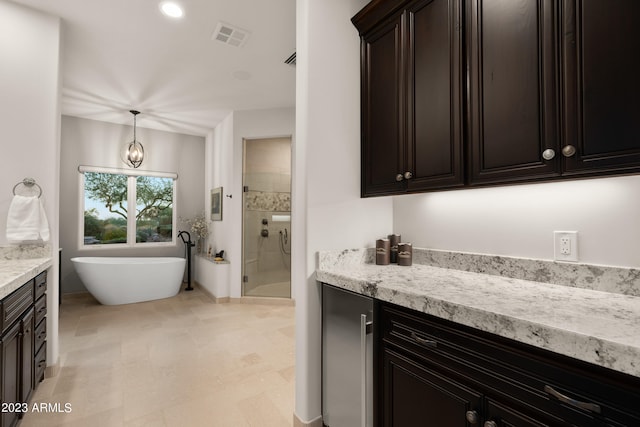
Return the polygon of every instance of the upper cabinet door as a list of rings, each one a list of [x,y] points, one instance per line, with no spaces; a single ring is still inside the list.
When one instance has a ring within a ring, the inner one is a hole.
[[[558,116],[557,62],[556,35],[555,27],[556,11],[553,0],[473,0],[468,3],[467,23],[468,62],[469,68],[468,119],[469,138],[470,184],[512,182],[556,176],[560,174],[561,161]]]
[[[413,4],[407,10],[408,51],[407,60],[408,81],[407,102],[407,129],[408,135],[407,170],[412,176],[406,183],[410,191],[451,187],[464,184],[464,167],[462,149],[462,112],[463,108],[462,93],[462,69],[461,0],[424,0]]]
[[[566,149],[565,166],[566,173],[605,172],[611,171],[624,172],[637,172],[640,168],[640,84],[638,78],[640,67],[640,0],[565,0],[563,4],[564,92],[565,146],[574,147]]]
[[[397,15],[363,36],[361,47],[361,76],[362,106],[361,111],[362,131],[361,196],[371,196],[398,193],[404,189],[405,183],[403,175],[405,171],[404,147],[405,141],[404,128],[404,98],[402,89],[404,82],[402,71],[402,52],[401,48],[402,26],[402,14]]]

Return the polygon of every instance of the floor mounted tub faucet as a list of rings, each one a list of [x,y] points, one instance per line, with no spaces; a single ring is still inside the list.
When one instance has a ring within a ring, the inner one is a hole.
[[[185,256],[187,260],[187,281],[188,283],[185,289],[187,291],[193,290],[193,287],[191,285],[191,248],[196,245],[191,241],[191,237],[189,232],[185,231],[179,231],[178,235],[182,240],[185,245]],[[185,234],[188,237],[185,241]]]

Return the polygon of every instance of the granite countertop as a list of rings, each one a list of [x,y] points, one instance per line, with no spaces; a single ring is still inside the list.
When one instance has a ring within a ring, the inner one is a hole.
[[[636,296],[534,281],[483,273],[418,264],[408,267],[394,265],[380,266],[373,263],[370,256],[354,256],[352,251],[320,253],[316,280],[442,318],[588,362],[640,377],[640,297]]]
[[[0,260],[0,299],[5,297],[48,268],[52,265],[52,258],[11,259],[4,259]]]

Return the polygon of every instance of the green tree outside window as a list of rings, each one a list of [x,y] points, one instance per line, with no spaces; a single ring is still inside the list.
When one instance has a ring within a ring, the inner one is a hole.
[[[135,227],[135,243],[157,243],[173,241],[173,204],[174,194],[173,179],[162,177],[143,176],[129,177],[125,175],[99,172],[84,172],[84,181],[85,207],[84,214],[84,245],[127,243],[127,232],[129,226]],[[135,204],[135,215],[130,224],[128,203],[130,188],[134,192]],[[129,185],[130,180],[135,181],[135,185]]]

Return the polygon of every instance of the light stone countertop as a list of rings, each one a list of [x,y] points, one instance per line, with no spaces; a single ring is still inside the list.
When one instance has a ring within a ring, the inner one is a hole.
[[[354,251],[320,252],[316,279],[322,282],[492,333],[598,365],[640,377],[640,297],[500,276],[418,264],[408,267],[394,265],[380,266],[371,262],[370,256],[354,256]]]
[[[32,258],[30,259],[4,259],[0,260],[0,299],[5,297],[48,268],[52,265],[52,258]]]

